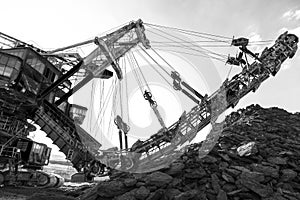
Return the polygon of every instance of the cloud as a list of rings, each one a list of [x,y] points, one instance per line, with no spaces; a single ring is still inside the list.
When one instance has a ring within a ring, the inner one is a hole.
[[[256,42],[262,41],[262,39],[260,35],[256,32],[252,32],[248,35],[247,39],[248,38],[251,45],[251,47],[252,51],[256,53],[257,51],[257,53],[262,51],[264,48],[264,46],[257,44],[259,45],[255,45],[255,41]],[[251,42],[254,42],[252,45]]]
[[[281,67],[282,71],[286,70],[292,67],[291,66],[292,63],[290,59],[287,59],[282,65]]]
[[[283,14],[282,17],[283,18],[287,19],[288,21],[295,20],[300,20],[300,10],[293,10],[295,11],[291,10],[289,10]]]
[[[299,27],[292,29],[288,30],[288,32],[296,35],[300,38],[300,25]],[[299,44],[298,43],[298,45],[299,45]]]
[[[278,34],[281,34],[285,32],[285,31],[289,31],[287,32],[297,35],[300,39],[300,26],[295,28],[289,29],[285,27],[281,28],[278,32]]]

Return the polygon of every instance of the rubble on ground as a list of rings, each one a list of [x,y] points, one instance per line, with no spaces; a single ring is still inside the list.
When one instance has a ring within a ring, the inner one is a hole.
[[[146,174],[139,174],[117,173],[111,177],[111,180],[99,183],[96,187],[83,191],[79,196],[73,196],[78,199],[91,200],[207,200],[295,200],[300,199],[300,113],[291,114],[282,109],[276,108],[272,108],[264,109],[257,105],[253,105],[233,113],[226,118],[226,124],[217,143],[207,156],[203,158],[199,158],[199,149],[202,143],[190,145],[187,151],[167,168],[154,172]]]

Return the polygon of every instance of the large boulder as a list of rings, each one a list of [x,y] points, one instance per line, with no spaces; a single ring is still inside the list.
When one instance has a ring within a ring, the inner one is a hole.
[[[145,183],[148,185],[153,185],[159,187],[163,187],[169,184],[173,179],[173,177],[165,173],[158,171],[153,173],[152,173],[146,176],[145,179]]]
[[[131,190],[133,188],[130,188],[126,187],[124,183],[121,181],[115,180],[111,180],[113,181],[103,182],[99,183],[97,186],[97,193],[99,197],[112,197],[121,195]]]

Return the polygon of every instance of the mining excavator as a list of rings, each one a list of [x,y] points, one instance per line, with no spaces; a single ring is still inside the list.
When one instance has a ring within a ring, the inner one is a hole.
[[[296,54],[298,40],[297,36],[286,32],[279,36],[274,45],[269,48],[265,48],[260,55],[248,49],[252,42],[245,38],[239,38],[229,41],[228,46],[238,47],[240,52],[239,56],[233,57],[222,56],[209,50],[205,50],[205,54],[198,50],[198,55],[218,60],[231,65],[237,65],[242,67],[242,71],[230,79],[226,79],[218,90],[210,95],[200,93],[185,81],[177,71],[173,70],[169,72],[165,70],[174,90],[183,94],[196,105],[189,111],[185,111],[174,124],[168,127],[158,108],[159,102],[157,102],[148,84],[138,84],[144,98],[149,104],[161,127],[156,133],[152,134],[150,138],[143,141],[139,139],[129,148],[128,139],[130,128],[127,121],[121,115],[115,115],[113,122],[118,130],[120,143],[120,148],[101,149],[102,144],[80,126],[84,122],[88,108],[83,106],[69,103],[69,98],[89,82],[94,79],[105,80],[115,77],[119,80],[126,79],[126,74],[120,60],[127,58],[138,67],[137,61],[132,52],[136,48],[160,67],[162,66],[155,60],[160,59],[170,65],[157,50],[162,48],[161,44],[155,43],[151,44],[145,33],[145,26],[153,28],[152,30],[164,29],[168,27],[144,23],[140,20],[136,20],[108,34],[62,48],[46,51],[0,32],[1,46],[0,53],[0,185],[9,185],[44,187],[59,187],[64,183],[61,177],[43,172],[43,167],[49,163],[51,149],[44,144],[34,141],[28,137],[29,133],[36,130],[36,124],[48,136],[72,164],[78,173],[73,176],[73,180],[92,181],[94,177],[103,175],[113,168],[133,172],[149,171],[161,168],[164,164],[163,159],[168,160],[176,157],[177,153],[183,152],[187,143],[192,141],[196,134],[210,123],[214,123],[220,114],[230,107],[234,107],[240,99],[250,92],[255,92],[263,81],[277,74],[283,62],[288,58],[292,58]],[[90,44],[96,46],[88,55],[83,56],[73,50]],[[207,38],[225,37],[209,34],[170,28],[174,30],[178,30],[184,34],[188,33]],[[169,38],[173,46],[177,37]],[[137,76],[140,82],[146,79]],[[249,64],[249,58],[255,61]],[[169,34],[162,36],[167,39]],[[184,45],[181,49],[189,47]]]

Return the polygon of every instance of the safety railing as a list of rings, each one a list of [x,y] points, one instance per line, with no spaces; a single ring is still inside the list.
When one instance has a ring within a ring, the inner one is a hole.
[[[0,156],[3,157],[15,158],[17,156],[18,152],[18,148],[14,147],[7,147],[4,145],[0,145]]]

